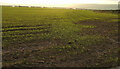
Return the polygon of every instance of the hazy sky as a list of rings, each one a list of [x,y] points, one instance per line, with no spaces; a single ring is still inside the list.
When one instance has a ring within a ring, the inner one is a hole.
[[[0,0],[0,4],[3,3],[1,4],[6,5],[4,4],[9,5],[7,4],[11,5],[17,4],[20,5],[31,5],[44,6],[60,6],[60,5],[64,6],[72,4],[118,4],[118,0]]]

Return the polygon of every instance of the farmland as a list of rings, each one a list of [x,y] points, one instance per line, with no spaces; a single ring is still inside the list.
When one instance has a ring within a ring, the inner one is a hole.
[[[39,67],[37,66],[44,67],[53,67],[51,66],[58,67],[62,67],[60,66],[67,67],[71,66],[74,67],[82,67],[80,66],[87,67],[85,66],[90,67],[94,66],[99,67],[106,67],[117,66],[119,62],[118,57],[118,41],[117,43],[118,37],[118,22],[117,24],[118,19],[118,15],[113,13],[102,13],[89,10],[78,10],[70,9],[50,8],[38,8],[18,7],[3,7],[2,10],[2,17],[3,15],[2,25],[3,51],[3,66],[8,67],[12,66],[16,66],[31,67],[29,66],[35,67]]]

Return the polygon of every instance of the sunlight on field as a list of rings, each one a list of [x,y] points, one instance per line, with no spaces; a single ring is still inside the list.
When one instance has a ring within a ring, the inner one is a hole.
[[[92,11],[82,10],[71,10],[63,9],[45,8],[30,8],[22,7],[24,8],[14,7],[16,8],[8,7],[3,7],[3,30],[2,28],[3,34],[3,42],[6,43],[10,41],[11,42],[19,40],[25,41],[23,40],[30,40],[42,38],[44,39],[59,38],[63,38],[66,34],[69,39],[69,35],[67,34],[74,34],[73,31],[78,31],[83,27],[84,29],[84,26],[80,26],[80,27],[71,23],[76,22],[77,22],[81,20],[83,21],[86,20],[105,20],[110,18],[114,16],[115,17],[117,16],[113,14],[96,13]],[[54,37],[52,36],[53,34],[54,36]],[[63,34],[63,37],[62,36]]]
[[[62,60],[64,61],[69,57],[72,55],[73,56],[77,56],[82,54],[80,53],[85,53],[88,49],[87,50],[87,46],[91,46],[94,50],[94,46],[100,47],[100,45],[103,45],[105,48],[106,43],[110,43],[106,37],[107,36],[109,35],[110,29],[114,28],[117,26],[110,28],[111,26],[108,22],[116,21],[117,20],[112,20],[117,18],[117,14],[107,13],[100,13],[89,10],[80,10],[68,9],[48,8],[37,8],[19,7],[3,7],[3,19],[2,28],[3,48],[3,60],[4,58],[3,65],[6,66],[10,66],[18,64],[18,65],[23,64],[23,66],[29,64],[33,63],[38,64],[42,63],[44,64],[45,62],[51,64],[52,61],[49,61],[49,58],[55,58],[50,56],[56,56],[56,60],[54,61],[58,61],[58,62]],[[45,47],[45,49],[41,49],[41,47]],[[61,56],[65,56],[61,58],[58,57]],[[22,54],[23,56],[23,57],[21,56]],[[9,58],[9,59],[6,58],[10,57]],[[39,62],[36,61],[40,60],[39,61]],[[106,29],[105,31],[103,30]],[[117,33],[116,31],[115,34]],[[27,56],[29,55],[30,57]],[[109,29],[109,33],[108,31]]]

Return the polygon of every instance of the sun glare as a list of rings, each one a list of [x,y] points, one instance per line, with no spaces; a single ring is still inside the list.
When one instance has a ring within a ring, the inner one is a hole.
[[[67,6],[71,4],[107,4],[116,3],[116,1],[112,0],[111,1],[107,0],[1,0],[0,2],[4,4],[8,4],[17,5],[31,5],[44,6]]]

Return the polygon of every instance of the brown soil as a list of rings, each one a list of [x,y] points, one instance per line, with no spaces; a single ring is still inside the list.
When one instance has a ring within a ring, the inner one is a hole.
[[[63,62],[60,62],[56,64],[56,66],[63,67],[84,67],[88,66],[89,68],[89,66],[93,67],[91,66],[95,67],[93,66],[98,67],[111,67],[116,66],[119,64],[116,62],[111,61],[107,62],[103,62],[106,60],[110,57],[114,57],[112,58],[118,57],[119,54],[118,53],[119,44],[118,39],[118,33],[113,34],[112,32],[113,30],[117,30],[119,28],[115,26],[119,23],[108,22],[94,21],[83,21],[81,22],[76,23],[74,24],[90,25],[96,26],[96,28],[86,29],[88,28],[82,29],[84,30],[82,34],[83,35],[100,35],[107,39],[109,42],[102,45],[101,43],[101,45],[89,46],[87,48],[87,52],[83,53],[85,54],[77,55],[76,58],[73,58],[73,56],[67,58],[67,61]],[[81,32],[78,34],[81,35]]]
[[[118,39],[118,33],[113,33],[113,31],[118,29],[119,28],[115,26],[118,24],[114,22],[110,22],[92,21],[81,21],[83,22],[74,23],[76,24],[89,25],[93,25],[97,27],[95,28],[86,28],[82,30],[84,31],[77,34],[80,35],[99,35],[107,39],[107,43],[97,45],[89,46],[86,47],[86,51],[82,54],[76,55],[67,55],[65,51],[64,55],[62,54],[56,54],[58,53],[57,51],[53,49],[51,53],[51,51],[45,52],[41,52],[41,49],[45,50],[48,49],[48,51],[50,47],[53,47],[57,45],[62,45],[67,44],[61,41],[63,40],[54,40],[44,41],[38,42],[34,41],[30,43],[20,44],[16,45],[11,48],[3,49],[3,61],[7,62],[8,61],[13,61],[13,62],[6,64],[8,63],[2,64],[5,66],[18,66],[35,67],[39,66],[46,67],[79,67],[93,67],[91,66],[98,67],[113,67],[118,65],[118,63],[113,60],[108,60],[110,58],[114,58],[118,57],[118,50],[116,50],[120,47],[118,46],[119,42],[117,41]],[[20,52],[20,53],[18,54],[22,56],[17,57],[15,53]],[[28,63],[24,63],[24,61],[29,61]],[[107,59],[108,61],[109,62],[105,62]],[[43,57],[44,57],[44,59],[40,58]],[[25,60],[23,59],[26,58]],[[17,63],[12,63],[15,62]],[[50,53],[52,54],[49,54]]]

